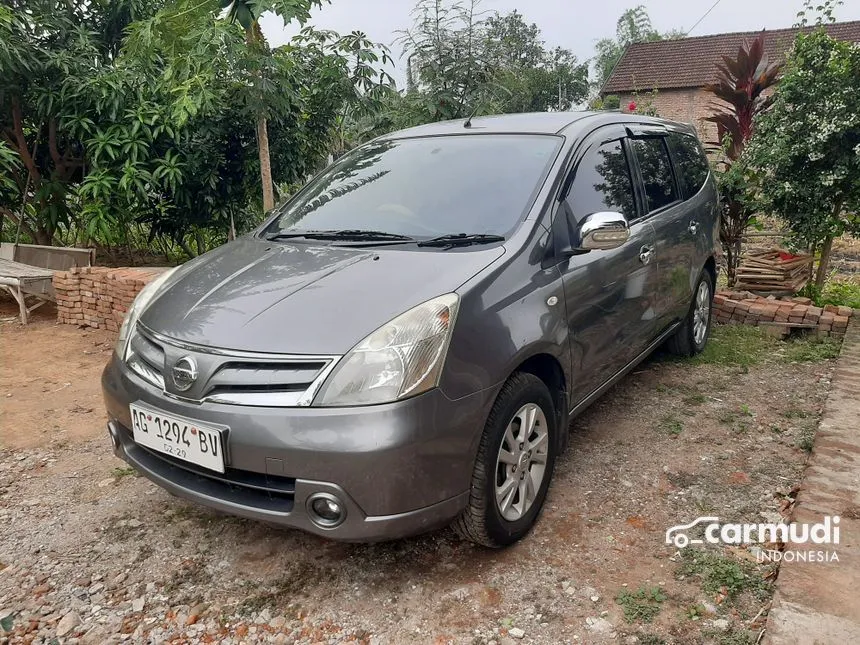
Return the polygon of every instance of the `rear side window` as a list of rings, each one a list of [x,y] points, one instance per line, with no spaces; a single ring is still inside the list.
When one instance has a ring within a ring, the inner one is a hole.
[[[620,141],[614,141],[590,148],[583,157],[576,169],[574,178],[566,200],[577,221],[581,221],[585,216],[602,211],[612,211],[622,213],[629,221],[636,217],[634,193],[628,163]]]
[[[690,198],[698,192],[705,183],[710,171],[707,158],[699,143],[693,136],[679,133],[671,133],[669,137],[669,145],[675,161],[675,166],[682,189],[686,198]]]
[[[640,169],[647,200],[647,212],[652,212],[671,204],[679,199],[677,192],[669,156],[663,137],[633,139],[632,143]]]

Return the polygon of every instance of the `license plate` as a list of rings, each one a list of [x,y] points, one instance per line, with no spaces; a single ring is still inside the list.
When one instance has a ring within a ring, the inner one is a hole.
[[[193,421],[135,404],[130,404],[134,442],[168,455],[221,473],[225,472],[222,434],[222,430]]]

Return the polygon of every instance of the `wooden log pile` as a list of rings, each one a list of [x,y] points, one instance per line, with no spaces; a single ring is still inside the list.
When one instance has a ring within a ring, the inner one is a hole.
[[[808,254],[794,255],[782,249],[772,249],[765,251],[748,253],[742,260],[737,272],[737,289],[755,292],[764,292],[776,295],[793,295],[805,286],[809,278],[813,257]]]
[[[53,283],[57,298],[57,318],[59,323],[63,323],[104,329],[117,332],[128,309],[139,291],[151,280],[166,269],[160,268],[129,268],[82,267],[54,273]]]

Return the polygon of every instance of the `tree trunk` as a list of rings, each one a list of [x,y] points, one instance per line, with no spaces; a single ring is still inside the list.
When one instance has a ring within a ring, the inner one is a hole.
[[[192,258],[196,257],[195,253],[192,250],[188,245],[184,238],[180,235],[181,236],[176,237],[176,242],[179,247],[185,252],[188,258]]]
[[[815,280],[816,291],[819,293],[823,290],[829,269],[831,254],[833,240],[833,236],[828,236],[823,243]]]
[[[727,284],[728,288],[733,288],[735,286],[737,279],[737,268],[739,263],[740,251],[740,240],[734,240],[725,246],[726,262]]]
[[[258,120],[257,127],[257,132],[261,177],[263,193],[263,208],[265,214],[274,209],[274,196],[267,127],[267,121],[265,117],[261,116]]]
[[[39,226],[34,232],[34,243],[38,245],[49,246],[53,246],[53,232],[47,229],[47,227]]]

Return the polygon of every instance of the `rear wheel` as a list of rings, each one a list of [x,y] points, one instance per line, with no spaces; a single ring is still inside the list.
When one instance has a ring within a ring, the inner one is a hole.
[[[705,348],[710,334],[713,296],[713,280],[709,271],[703,269],[693,294],[693,299],[688,314],[680,327],[668,342],[668,349],[676,355],[688,357],[698,354]]]
[[[473,473],[468,505],[453,526],[464,539],[489,547],[496,548],[511,544],[526,535],[533,525],[542,508],[553,473],[557,449],[557,423],[551,395],[544,382],[532,374],[516,373],[505,383],[492,409],[483,433]]]

